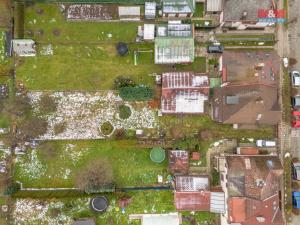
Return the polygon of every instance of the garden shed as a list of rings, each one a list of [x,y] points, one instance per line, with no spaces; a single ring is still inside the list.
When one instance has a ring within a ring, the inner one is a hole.
[[[118,9],[119,19],[122,20],[132,21],[136,21],[140,20],[140,7],[138,6],[119,6]]]
[[[156,2],[145,2],[145,18],[148,19],[155,19],[156,13]]]
[[[129,215],[129,220],[141,219],[141,225],[180,225],[182,222],[181,214],[177,213],[159,214],[133,214]]]
[[[26,57],[35,56],[36,54],[35,46],[35,42],[33,40],[29,39],[13,39],[12,42],[12,50],[16,55]]]
[[[154,40],[155,32],[155,24],[144,24],[143,39],[146,40],[150,41]]]

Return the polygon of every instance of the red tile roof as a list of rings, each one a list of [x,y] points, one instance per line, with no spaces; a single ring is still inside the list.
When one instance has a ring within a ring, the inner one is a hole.
[[[246,200],[243,196],[242,198],[238,197],[234,197],[229,199],[228,204],[229,218],[230,222],[240,223],[246,219]]]
[[[198,152],[193,152],[192,155],[192,160],[200,160],[200,153]]]
[[[259,153],[259,149],[255,147],[238,147],[237,152],[239,153],[237,154],[244,155],[258,155]]]
[[[177,210],[186,211],[190,210],[191,211],[209,211],[210,209],[210,191],[203,191],[199,192],[189,192],[191,193],[185,192],[175,192],[174,196],[175,204]]]

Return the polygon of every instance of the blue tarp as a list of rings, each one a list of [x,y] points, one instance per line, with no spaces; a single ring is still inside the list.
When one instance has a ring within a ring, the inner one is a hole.
[[[293,205],[297,208],[300,209],[300,192],[293,192],[292,197],[293,201]]]

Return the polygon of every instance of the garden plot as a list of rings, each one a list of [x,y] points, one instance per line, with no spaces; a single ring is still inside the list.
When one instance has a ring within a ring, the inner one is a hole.
[[[6,54],[5,51],[5,32],[0,30],[0,64],[3,63],[7,62],[7,60],[5,54]]]
[[[70,5],[66,5],[66,18],[69,20],[99,20],[113,20],[118,19],[118,9],[117,5],[109,4],[103,4],[105,5],[99,4],[74,4]]]
[[[142,103],[142,106],[135,107],[128,102],[124,103],[112,90],[107,92],[91,92],[87,93],[75,92],[53,92],[50,96],[54,98],[57,104],[57,108],[54,113],[43,115],[48,120],[48,131],[42,136],[38,138],[42,140],[48,140],[79,139],[101,139],[111,135],[105,135],[101,129],[101,125],[108,122],[112,125],[112,130],[119,129],[132,129],[157,128],[155,112]],[[39,109],[39,101],[43,93],[41,92],[31,92],[29,95],[32,104],[37,114]],[[122,119],[119,117],[118,106],[121,104],[126,104],[131,110],[131,115],[126,119]],[[58,133],[56,127],[58,126],[64,126]]]

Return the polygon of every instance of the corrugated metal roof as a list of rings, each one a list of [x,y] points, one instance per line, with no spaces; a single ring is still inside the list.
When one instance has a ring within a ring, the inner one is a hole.
[[[225,196],[224,192],[211,192],[210,203],[210,212],[220,213],[224,213],[225,211]]]
[[[206,11],[209,12],[218,12],[222,11],[222,0],[206,0]]]
[[[163,0],[163,13],[191,13],[195,11],[195,0]]]

